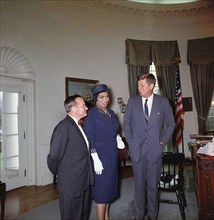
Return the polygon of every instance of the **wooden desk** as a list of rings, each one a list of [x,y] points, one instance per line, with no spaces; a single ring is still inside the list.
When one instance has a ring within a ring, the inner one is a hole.
[[[195,158],[196,162],[196,166],[197,184],[197,193],[199,209],[199,220],[209,220],[214,219],[214,156],[210,156],[201,154],[195,154],[194,158]]]
[[[193,172],[193,176],[195,180],[196,177],[196,162],[194,157],[200,147],[202,147],[210,141],[196,141],[194,142],[189,142],[188,145],[189,149],[191,153],[192,164]]]

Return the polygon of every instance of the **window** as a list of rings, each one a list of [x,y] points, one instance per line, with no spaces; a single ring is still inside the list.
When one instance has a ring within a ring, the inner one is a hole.
[[[155,66],[153,62],[152,61],[152,65],[150,65],[150,73],[151,73],[155,76],[156,80],[156,84],[154,90],[152,91],[156,94],[160,95],[160,92],[158,83],[156,73]]]
[[[19,172],[19,144],[18,135],[19,137],[18,128],[18,93],[10,92],[4,92],[0,91],[0,114],[1,112],[0,119],[0,139],[1,155],[0,154],[1,161],[1,174],[0,172],[1,179],[5,180],[15,177],[13,176],[18,176]]]
[[[213,132],[214,130],[214,92],[213,94],[213,99],[212,97],[211,107],[208,115],[207,124],[207,132]]]

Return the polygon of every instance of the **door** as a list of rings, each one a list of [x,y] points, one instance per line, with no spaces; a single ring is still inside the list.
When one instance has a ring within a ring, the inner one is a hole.
[[[7,191],[13,189],[26,185],[26,163],[25,165],[26,157],[26,145],[25,141],[26,119],[26,115],[25,92],[25,87],[21,86],[7,85],[1,84],[0,91],[0,180],[6,183],[6,187]]]

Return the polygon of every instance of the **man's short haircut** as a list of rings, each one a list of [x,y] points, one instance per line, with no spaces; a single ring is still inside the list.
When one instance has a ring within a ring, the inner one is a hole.
[[[70,96],[69,96],[65,99],[64,103],[64,107],[67,113],[70,112],[71,108],[72,107],[76,105],[76,100],[77,98],[81,98],[81,96],[77,94],[74,95]]]
[[[150,84],[154,84],[155,87],[156,81],[155,76],[153,74],[149,73],[142,73],[138,75],[137,80],[138,81],[146,79],[146,81],[150,86]]]

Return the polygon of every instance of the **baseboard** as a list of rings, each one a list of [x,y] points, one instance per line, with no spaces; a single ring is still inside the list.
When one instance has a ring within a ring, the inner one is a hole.
[[[42,185],[47,185],[53,183],[53,175],[51,174],[52,175],[43,176],[42,179]]]

